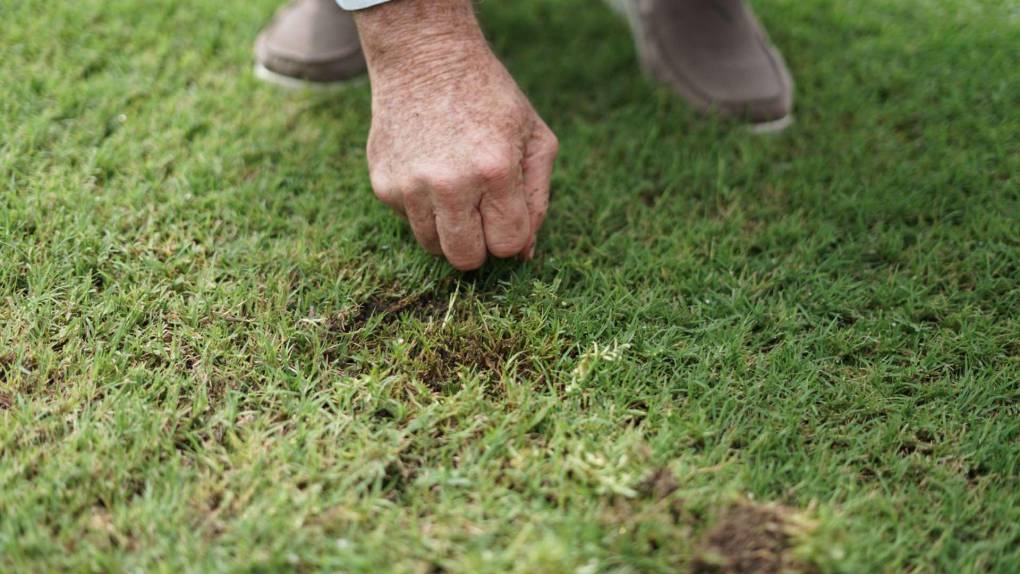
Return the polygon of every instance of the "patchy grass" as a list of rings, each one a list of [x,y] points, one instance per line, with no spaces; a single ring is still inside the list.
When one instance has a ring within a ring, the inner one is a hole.
[[[363,163],[370,91],[364,81],[332,94],[288,94],[251,78],[250,44],[274,2],[14,1],[0,11],[0,495],[0,571],[674,572],[678,571],[1012,572],[1020,559],[1020,81],[1014,57],[1020,36],[1017,5],[1012,1],[759,2],[760,13],[789,57],[799,85],[798,122],[785,135],[765,139],[691,114],[678,100],[641,80],[624,26],[603,8],[578,0],[480,4],[491,39],[563,142],[551,214],[534,263],[496,262],[476,274],[460,275],[416,249],[409,231],[372,198]]]

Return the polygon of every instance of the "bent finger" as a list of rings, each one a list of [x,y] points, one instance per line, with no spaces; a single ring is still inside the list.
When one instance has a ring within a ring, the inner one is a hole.
[[[408,194],[403,201],[403,207],[415,237],[419,244],[427,251],[435,255],[442,255],[443,253],[436,225],[435,213],[431,202],[426,194]]]
[[[460,270],[465,271],[476,269],[484,264],[487,252],[481,215],[476,207],[470,207],[455,209],[437,207],[435,214],[436,227],[443,253],[452,266]]]
[[[490,189],[483,195],[479,209],[482,218],[483,230],[488,251],[496,257],[505,258],[517,255],[527,246],[531,239],[529,211],[523,188],[523,174],[518,166],[515,175],[500,188]]]

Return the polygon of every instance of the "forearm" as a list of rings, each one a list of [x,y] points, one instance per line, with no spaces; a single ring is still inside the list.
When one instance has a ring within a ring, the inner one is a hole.
[[[427,83],[450,75],[459,75],[469,71],[472,62],[480,56],[487,55],[489,50],[479,26],[470,0],[396,0],[376,7],[354,12],[373,84],[384,89],[394,83],[421,82]]]

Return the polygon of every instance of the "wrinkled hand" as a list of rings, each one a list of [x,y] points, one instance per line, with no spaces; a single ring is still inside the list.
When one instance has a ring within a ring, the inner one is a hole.
[[[451,47],[434,41],[403,60],[380,61],[369,56],[373,87],[373,119],[367,150],[372,185],[378,198],[408,219],[418,242],[431,253],[444,255],[454,267],[466,271],[482,266],[488,254],[501,258],[515,257],[532,258],[538,232],[548,209],[550,178],[558,148],[556,138],[485,43],[458,38]]]

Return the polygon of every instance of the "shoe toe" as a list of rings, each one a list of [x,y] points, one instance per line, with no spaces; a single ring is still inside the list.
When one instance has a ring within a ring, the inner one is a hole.
[[[708,87],[709,100],[717,103],[722,112],[726,115],[746,120],[754,123],[773,122],[790,116],[793,111],[793,87],[792,80],[779,53],[768,48],[768,60],[743,73],[730,75],[740,86],[730,86],[715,93]]]
[[[781,55],[770,43],[764,30],[743,0],[642,0],[631,4],[630,18],[644,66],[654,77],[670,85],[699,111],[757,124],[780,120],[791,116],[793,105],[793,82]]]
[[[260,65],[274,73],[290,78],[315,82],[337,82],[349,79],[362,73],[366,67],[356,29],[350,15],[338,7],[333,0],[298,0],[280,11],[274,20],[259,36],[255,45],[255,58]]]

